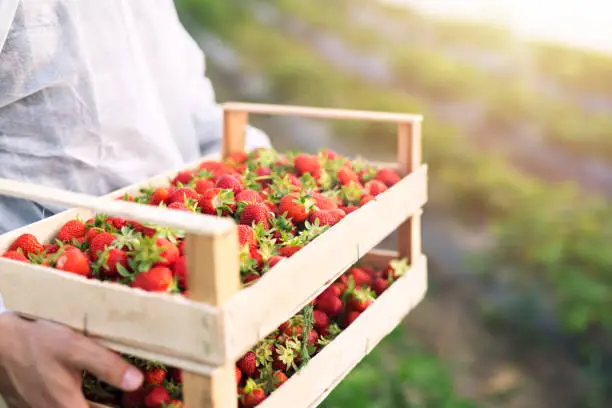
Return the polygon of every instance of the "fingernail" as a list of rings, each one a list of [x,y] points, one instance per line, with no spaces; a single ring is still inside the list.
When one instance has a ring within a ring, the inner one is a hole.
[[[129,391],[138,389],[144,380],[142,372],[134,367],[130,367],[125,373],[123,378],[122,385],[123,389]]]

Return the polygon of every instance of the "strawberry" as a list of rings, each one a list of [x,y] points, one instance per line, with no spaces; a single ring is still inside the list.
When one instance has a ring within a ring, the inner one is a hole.
[[[360,180],[358,175],[351,168],[347,166],[343,166],[337,171],[336,176],[341,185],[348,185],[352,182],[360,184]]]
[[[372,288],[378,297],[379,296],[387,290],[389,286],[389,282],[385,279],[381,278],[377,278],[372,285]]]
[[[43,252],[48,255],[57,253],[58,252],[60,248],[59,245],[55,244],[44,244],[43,247]]]
[[[309,217],[309,221],[314,224],[317,220],[320,226],[325,226],[327,225],[332,226],[338,223],[345,215],[343,211],[339,209],[330,209],[328,210],[321,210],[313,212]]]
[[[258,203],[262,203],[263,199],[260,194],[256,191],[251,189],[247,189],[240,192],[236,195],[236,202]]]
[[[315,200],[306,196],[302,196],[295,194],[290,194],[285,196],[280,200],[277,213],[285,216],[290,219],[295,223],[300,223],[306,220],[310,214],[314,209],[316,202]]]
[[[285,373],[279,370],[280,371],[275,371],[272,376],[272,384],[274,388],[278,388],[288,380],[288,378]]]
[[[319,331],[323,333],[324,332],[328,329],[329,323],[329,319],[328,317],[323,311],[319,310],[314,310],[313,313],[314,327]]]
[[[349,206],[344,206],[340,208],[345,212],[346,216],[347,215],[358,209],[358,207],[351,205]]]
[[[44,250],[43,245],[39,242],[37,238],[31,234],[26,233],[19,236],[11,245],[8,250],[13,251],[19,249],[22,251],[25,256],[27,256],[30,254],[38,254]]]
[[[172,267],[172,271],[174,276],[177,281],[178,285],[182,288],[187,288],[187,258],[183,255],[178,258]]]
[[[321,174],[321,165],[317,156],[304,153],[300,153],[295,156],[293,164],[298,174],[301,175],[309,173],[316,178]]]
[[[118,265],[121,265],[123,268],[128,269],[128,257],[126,253],[122,250],[117,248],[110,248],[107,253],[105,251],[103,256],[107,259],[103,259],[102,269],[106,276],[113,277],[118,275]]]
[[[182,383],[182,370],[177,368],[172,368],[168,371],[171,380],[176,383]]]
[[[287,336],[291,337],[292,336],[301,336],[303,331],[304,323],[303,319],[297,319],[295,317],[285,322],[279,326],[279,330]]]
[[[128,392],[123,392],[121,399],[121,406],[125,408],[139,408],[143,406],[144,400],[144,395],[141,389],[136,391]]]
[[[111,224],[115,229],[119,230],[124,227],[127,223],[125,219],[120,217],[108,217],[107,219],[107,223]]]
[[[74,239],[84,237],[86,233],[86,229],[85,225],[82,221],[78,220],[70,220],[62,226],[60,230],[57,235],[58,239],[63,242],[70,242]]]
[[[181,203],[185,203],[189,200],[193,200],[197,201],[200,197],[198,193],[194,190],[190,188],[179,188],[170,195],[168,202],[171,204],[176,202]]]
[[[345,292],[347,288],[346,284],[343,283],[339,281],[335,282],[331,285],[331,286],[337,295],[338,297],[342,296]]]
[[[404,275],[407,270],[409,269],[409,265],[407,259],[402,259],[400,260],[395,260],[391,261],[385,270],[382,275],[387,279],[391,279],[395,280]]]
[[[348,272],[349,276],[353,278],[356,287],[363,286],[370,286],[373,282],[372,276],[365,271],[361,268],[357,267],[352,267]]]
[[[185,242],[183,239],[178,246],[180,255],[182,256],[185,255]]]
[[[314,328],[310,331],[307,342],[309,346],[310,345],[315,345],[317,342],[319,338],[319,333]]]
[[[360,316],[360,312],[356,311],[349,311],[344,318],[342,322],[343,329],[349,326]]]
[[[107,247],[112,245],[116,238],[116,236],[110,233],[106,232],[102,232],[97,235],[91,240],[90,245],[89,253],[93,260],[97,260],[100,253],[102,253],[105,249]]]
[[[195,173],[191,170],[186,170],[178,173],[173,179],[171,183],[174,185],[180,184],[185,185],[189,183],[193,178]]]
[[[253,379],[249,379],[243,390],[240,401],[244,408],[252,408],[258,405],[266,399],[266,395],[264,391]]]
[[[63,252],[58,258],[56,262],[56,269],[61,270],[83,276],[88,276],[91,271],[88,259],[83,252],[76,248],[72,247]]]
[[[334,209],[338,208],[337,202],[333,199],[324,195],[320,193],[315,193],[311,194],[311,196],[315,201],[315,203],[316,207],[320,210],[325,210]]]
[[[257,361],[255,353],[249,350],[236,364],[237,366],[242,372],[246,377],[252,377],[257,367]]]
[[[232,190],[236,194],[240,193],[244,188],[241,182],[237,178],[233,176],[228,174],[224,174],[217,180],[216,185],[217,188],[228,190]]]
[[[363,206],[367,204],[368,202],[376,200],[375,199],[375,197],[371,195],[366,194],[361,197],[359,204],[359,206]]]
[[[261,203],[251,203],[246,205],[240,217],[240,224],[251,226],[254,224],[261,223],[265,230],[270,228],[270,221],[272,214],[266,205]]]
[[[145,371],[144,378],[145,384],[150,385],[161,385],[167,376],[167,372],[165,368],[157,366],[152,367]]]
[[[203,194],[208,190],[215,187],[215,183],[211,180],[202,178],[204,179],[198,179],[195,184],[195,191],[200,194]]]
[[[342,301],[336,296],[330,295],[321,296],[316,300],[315,308],[327,314],[328,316],[333,318],[339,316],[342,311],[343,307]]]
[[[339,154],[332,150],[328,149],[322,149],[320,153],[321,153],[321,155],[329,160],[333,160],[339,158],[340,156]]]
[[[1,257],[4,258],[13,260],[17,261],[28,262],[28,258],[21,252],[15,250],[11,250],[4,253]]]
[[[240,164],[245,162],[248,158],[248,154],[245,152],[236,152],[229,154],[226,159],[227,162],[231,163]]]
[[[158,205],[162,203],[166,203],[168,202],[170,197],[170,193],[168,189],[163,187],[161,187],[154,190],[151,196],[150,203],[152,205]]]
[[[362,312],[366,310],[373,303],[374,299],[372,295],[370,290],[366,290],[358,288],[356,288],[351,295],[349,301],[349,305],[352,311]]]
[[[232,191],[223,190],[215,187],[209,189],[203,193],[199,201],[199,205],[201,208],[203,213],[211,215],[229,215],[233,213],[235,209],[234,194]]]
[[[185,203],[178,201],[170,203],[167,207],[168,209],[191,212],[191,209],[185,205]]]
[[[367,182],[365,186],[364,185],[366,194],[376,197],[378,195],[382,193],[388,189],[387,185],[380,181],[376,180],[372,180],[368,182]]]
[[[261,276],[257,274],[251,274],[244,277],[243,281],[246,287],[251,285],[258,280]]]
[[[389,187],[393,186],[401,180],[400,176],[395,170],[388,168],[382,168],[378,170],[375,176],[375,180],[381,181],[382,182]]]
[[[238,232],[238,236],[239,244],[240,248],[243,248],[247,244],[250,250],[256,249],[257,245],[255,234],[253,230],[250,226],[246,225],[237,225]]]
[[[276,265],[281,261],[287,258],[283,256],[273,255],[268,260],[268,261],[270,268],[274,267]]]
[[[303,248],[301,246],[293,245],[286,245],[288,246],[283,246],[277,249],[278,254],[283,257],[288,258],[289,258],[298,251]]]
[[[164,266],[156,266],[145,272],[137,274],[131,285],[134,288],[138,288],[152,292],[170,292],[173,286],[173,276],[171,270]]]
[[[241,381],[242,377],[242,372],[239,367],[235,366],[235,371],[236,381],[237,385],[239,385]]]
[[[164,238],[157,238],[156,242],[156,246],[163,249],[160,255],[165,261],[156,262],[155,266],[169,266],[173,264],[179,258],[180,254],[178,247],[174,244],[168,240]]]
[[[156,385],[151,388],[144,399],[144,406],[148,408],[160,408],[170,401],[171,401],[171,397],[165,387],[160,385]]]
[[[184,408],[184,405],[182,401],[178,400],[172,400],[167,403],[163,405],[163,408]]]
[[[91,244],[92,240],[99,234],[102,232],[100,229],[96,228],[92,228],[88,230],[85,237],[85,241],[89,244]]]

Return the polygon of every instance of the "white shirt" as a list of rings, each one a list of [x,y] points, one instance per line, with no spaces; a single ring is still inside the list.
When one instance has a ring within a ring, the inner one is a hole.
[[[15,179],[96,195],[103,195],[121,187],[141,181],[194,160],[206,153],[219,150],[221,145],[222,117],[211,83],[205,75],[204,55],[182,26],[172,0],[0,0],[0,177]],[[0,233],[32,223],[61,209],[0,196]],[[247,149],[270,145],[267,135],[250,126],[247,132]]]

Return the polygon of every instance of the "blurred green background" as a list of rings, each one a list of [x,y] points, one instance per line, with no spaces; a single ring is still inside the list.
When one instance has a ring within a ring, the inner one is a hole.
[[[424,250],[430,258],[431,288],[427,299],[328,397],[323,407],[438,408],[499,407],[507,408],[608,407],[612,388],[612,214],[608,202],[612,187],[612,58],[602,53],[544,42],[526,41],[497,26],[457,20],[445,20],[372,0],[176,0],[182,21],[207,55],[207,67],[220,101],[233,100],[420,113],[424,115],[424,153],[431,170],[431,198],[424,216]],[[324,122],[287,118],[258,118],[254,123],[270,134],[276,147],[315,151],[324,145],[347,155],[365,154],[374,159],[392,159],[395,150],[393,126],[348,122]]]

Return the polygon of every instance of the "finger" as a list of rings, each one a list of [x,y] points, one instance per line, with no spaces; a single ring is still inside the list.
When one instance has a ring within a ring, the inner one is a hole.
[[[77,335],[72,348],[67,351],[67,360],[76,368],[87,371],[99,379],[117,388],[127,391],[133,391],[139,388],[143,382],[143,375],[141,371],[127,362],[127,361],[117,354],[85,336]]]

